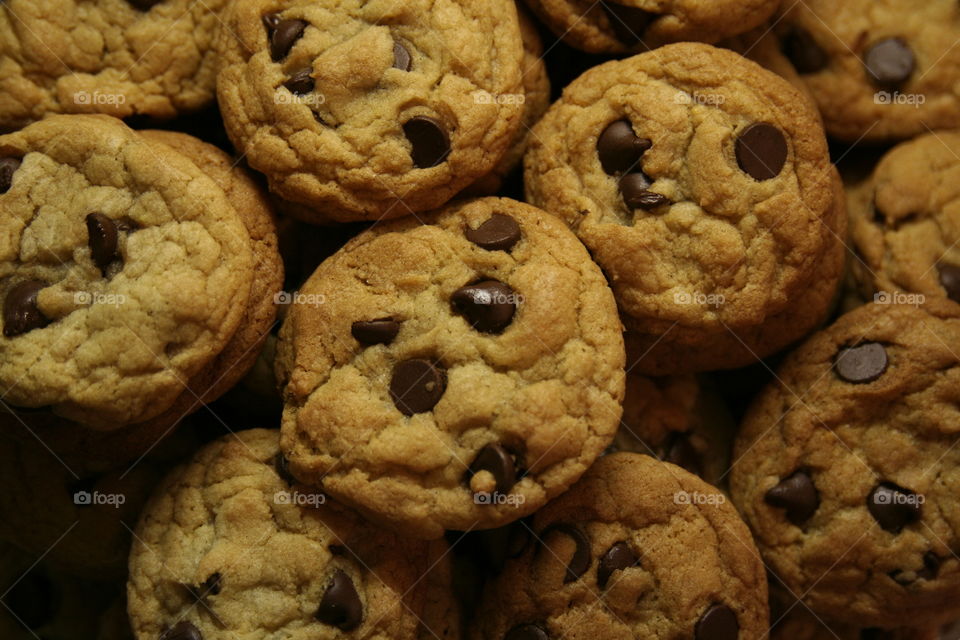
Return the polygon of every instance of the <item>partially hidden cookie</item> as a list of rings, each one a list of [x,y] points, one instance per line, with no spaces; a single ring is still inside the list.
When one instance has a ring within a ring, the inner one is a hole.
[[[815,335],[787,358],[777,373],[777,381],[762,393],[746,417],[736,441],[730,495],[750,525],[767,564],[788,591],[802,596],[805,604],[817,614],[858,627],[895,627],[911,621],[933,626],[959,616],[960,564],[955,555],[959,515],[955,498],[960,482],[957,466],[957,426],[960,422],[960,358],[955,347],[960,339],[960,307],[941,298],[921,306],[866,304]]]
[[[960,196],[960,164],[956,161],[960,148],[960,133],[945,131],[925,135],[895,147],[884,156],[868,180],[848,190],[852,245],[856,257],[851,262],[851,270],[862,297],[882,303],[922,303],[926,298],[947,297],[960,303]]]
[[[522,44],[514,0],[463,1],[453,0],[378,1],[239,0],[228,7],[218,46],[221,62],[218,84],[219,103],[231,141],[252,167],[267,175],[272,192],[300,206],[294,209],[311,222],[370,220],[400,217],[442,205],[462,189],[494,170],[513,141],[523,115]]]
[[[180,418],[233,385],[253,363],[274,318],[273,297],[283,283],[271,211],[252,180],[233,168],[231,159],[213,147],[178,133],[136,133],[115,119],[104,116],[55,116],[0,139],[0,202],[5,210],[0,238],[0,297],[3,307],[3,335],[0,339],[0,379],[7,390],[3,402],[14,407],[47,408],[59,416],[106,432],[135,424],[152,434],[164,432]],[[174,143],[182,153],[160,142]]]
[[[861,0],[839,3],[828,0],[815,0],[806,2],[785,3],[773,29],[780,41],[783,54],[791,61],[803,83],[817,102],[830,135],[848,142],[892,140],[903,140],[932,129],[960,127],[960,100],[956,88],[960,75],[960,53],[954,45],[960,24],[960,6],[950,0],[928,0],[920,6],[907,3]]]
[[[814,613],[802,604],[796,602],[784,612],[773,607],[769,640],[940,640],[940,635],[936,628],[902,628],[884,629],[877,627],[860,627],[837,623]]]
[[[103,113],[118,117],[139,115],[166,119],[213,103],[216,71],[213,42],[224,0],[120,0],[89,2],[74,0],[5,0],[0,6],[0,132],[18,129],[51,113]]]
[[[373,520],[414,536],[439,537],[447,529],[493,528],[528,515],[571,485],[610,443],[620,419],[623,388],[623,343],[615,303],[600,271],[564,224],[534,207],[506,199],[492,198],[461,202],[429,215],[373,226],[323,263],[302,287],[281,328],[276,377],[284,389],[283,448],[295,477],[360,510]]]
[[[534,12],[556,35],[572,46],[590,53],[637,53],[669,43],[684,41],[716,42],[759,26],[774,13],[778,5],[777,0],[670,0],[666,1],[642,0],[527,0],[527,4]]]
[[[143,512],[130,558],[128,609],[136,640],[212,640],[284,638],[299,640],[322,638],[429,638],[455,640],[457,619],[447,602],[453,601],[447,590],[437,588],[437,577],[446,571],[441,544],[411,541],[377,528],[318,493],[294,484],[280,453],[277,431],[251,430],[228,435],[208,445],[161,484]]]
[[[503,574],[487,588],[471,637],[477,640],[528,640],[610,638],[694,638],[698,640],[760,640],[768,631],[767,586],[762,563],[746,526],[720,491],[680,468],[640,454],[618,453],[601,458],[570,491],[546,506],[528,525],[531,536],[525,551],[508,561]]]
[[[610,281],[627,329],[628,364],[643,375],[667,375],[743,366],[779,350],[808,333],[824,319],[837,290],[844,264],[845,205],[839,178],[831,163],[818,114],[796,89],[772,73],[734,53],[702,44],[682,43],[595,67],[573,82],[535,128],[525,165],[526,199],[565,220],[585,244]]]

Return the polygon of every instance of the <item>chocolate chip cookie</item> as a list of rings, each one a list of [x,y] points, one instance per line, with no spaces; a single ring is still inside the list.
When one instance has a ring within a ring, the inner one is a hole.
[[[624,53],[645,51],[664,44],[683,41],[696,41],[713,43],[759,26],[773,14],[779,3],[775,0],[670,0],[666,1],[638,0],[526,0],[530,7],[556,35],[572,46],[591,53]]]
[[[960,25],[960,6],[951,0],[928,0],[920,6],[896,1],[857,0],[839,3],[828,0],[785,3],[775,29],[783,50],[818,103],[828,134],[844,141],[905,139],[929,130],[960,126],[960,97],[955,89],[960,76],[960,50],[954,46]]]
[[[840,280],[844,263],[845,204],[838,176],[830,161],[818,114],[796,89],[772,73],[734,53],[702,44],[684,42],[593,68],[571,84],[535,128],[525,165],[527,200],[564,219],[586,245],[610,281],[627,329],[628,362],[641,375],[666,375],[742,366],[777,351],[806,334],[825,317]]]
[[[764,390],[748,414],[736,441],[730,494],[752,528],[767,564],[790,591],[799,595],[814,612],[859,627],[895,627],[909,620],[934,625],[957,617],[960,588],[960,563],[954,554],[960,517],[955,496],[960,482],[958,470],[957,426],[960,422],[960,358],[955,347],[960,339],[960,305],[936,298],[921,306],[869,304],[845,315],[791,354],[778,371],[778,382]]]
[[[899,145],[884,156],[870,179],[848,190],[852,242],[857,257],[851,263],[852,273],[864,298],[880,302],[911,301],[920,302],[925,298],[947,297],[960,303],[960,196],[960,133],[938,131]]]
[[[324,263],[299,291],[281,330],[276,375],[284,389],[283,448],[295,477],[355,507],[373,520],[415,536],[438,537],[447,529],[493,528],[526,516],[571,485],[612,441],[620,418],[623,389],[623,344],[614,301],[600,271],[563,223],[534,207],[506,199],[488,198],[458,203],[433,214],[373,226]]]
[[[508,562],[502,576],[488,587],[471,637],[480,640],[528,640],[610,638],[694,638],[698,640],[760,639],[768,630],[767,585],[760,557],[743,522],[718,490],[676,466],[634,453],[616,453],[600,459],[569,492],[547,505],[529,524],[530,540],[524,552]]]
[[[273,320],[273,293],[281,288],[282,272],[271,215],[253,181],[231,170],[232,161],[212,147],[177,134],[139,134],[107,116],[55,116],[0,139],[0,201],[6,214],[0,224],[0,299],[3,305],[3,335],[0,339],[0,381],[7,390],[4,402],[21,408],[47,407],[59,416],[105,431],[159,419],[161,433],[186,413],[225,390],[249,368]],[[190,158],[157,141],[170,139]]]
[[[348,637],[455,639],[456,615],[448,608],[449,592],[435,588],[434,575],[445,567],[440,544],[406,540],[372,526],[320,494],[293,483],[280,452],[277,431],[251,430],[223,437],[209,445],[165,479],[143,512],[130,558],[127,607],[137,640],[208,640],[286,638],[294,639]]]
[[[801,604],[795,604],[789,611],[782,613],[774,611],[771,616],[773,624],[769,635],[770,640],[938,640],[940,636],[935,628],[927,629],[902,628],[886,629],[875,627],[858,627],[836,623],[815,614]]]
[[[104,113],[119,117],[135,115],[170,118],[179,113],[193,111],[213,102],[215,81],[213,42],[224,0],[115,0],[108,2],[84,2],[76,0],[5,0],[0,6],[0,131],[14,130],[51,113]]]
[[[273,192],[303,207],[298,210],[312,222],[394,218],[436,207],[496,167],[513,140],[523,114],[522,43],[514,0],[417,0],[405,2],[345,0],[239,0],[229,5],[217,49],[222,59],[218,82],[219,102],[230,138],[252,167],[266,174]]]

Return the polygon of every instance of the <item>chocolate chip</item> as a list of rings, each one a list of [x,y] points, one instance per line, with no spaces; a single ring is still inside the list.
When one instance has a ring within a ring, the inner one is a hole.
[[[4,327],[3,332],[5,337],[13,337],[46,326],[49,321],[42,313],[38,306],[38,292],[47,286],[44,282],[36,280],[29,280],[20,283],[11,288],[7,294],[3,307],[3,319]]]
[[[639,8],[625,6],[611,1],[600,1],[609,16],[611,25],[618,39],[625,43],[632,44],[640,42],[644,33],[648,27],[658,16],[652,13]]]
[[[938,555],[930,550],[924,554],[923,559],[924,568],[917,572],[917,577],[924,580],[931,580],[936,579],[939,573],[942,561]]]
[[[383,344],[390,344],[398,334],[400,327],[399,323],[390,318],[382,318],[369,321],[356,321],[351,326],[351,333],[354,338],[362,344],[370,345]]]
[[[492,474],[496,482],[496,490],[503,493],[508,492],[514,485],[517,479],[516,468],[514,460],[510,454],[502,445],[494,443],[483,447],[469,467],[468,479],[480,471],[487,471]]]
[[[619,542],[611,547],[599,560],[597,572],[597,584],[601,589],[605,589],[608,583],[610,577],[614,571],[621,570],[631,567],[636,566],[639,560],[637,556],[632,550],[626,542]]]
[[[17,158],[7,157],[0,159],[0,194],[4,194],[11,188],[14,175],[21,164],[21,160]]]
[[[767,491],[764,498],[766,503],[772,506],[785,509],[785,515],[790,522],[797,526],[801,526],[813,516],[820,504],[819,494],[810,476],[806,471],[798,470]]]
[[[201,588],[203,594],[210,595],[218,595],[221,591],[221,584],[222,576],[219,572],[215,572],[206,579]]]
[[[651,179],[641,172],[635,172],[624,175],[619,182],[619,187],[627,207],[632,210],[637,208],[649,210],[670,202],[664,195],[647,190],[652,183]]]
[[[296,479],[291,473],[289,465],[289,460],[281,453],[274,457],[274,468],[279,477],[289,485],[293,485],[297,483]]]
[[[408,50],[399,42],[394,42],[394,60],[393,67],[405,71],[410,71],[412,67],[412,58]]]
[[[86,218],[86,225],[88,233],[88,243],[94,263],[102,270],[118,257],[118,231],[117,226],[112,219],[101,213],[91,213]]]
[[[695,626],[695,640],[736,640],[739,632],[739,624],[735,613],[728,606],[720,604],[713,604],[701,617]]]
[[[499,250],[508,251],[521,239],[521,233],[519,225],[513,217],[499,213],[495,213],[476,229],[466,228],[465,237],[471,242],[484,249],[492,251]]]
[[[313,69],[309,68],[305,68],[296,72],[282,85],[295,95],[305,95],[311,93],[315,87],[315,82],[311,75]]]
[[[516,310],[516,295],[511,287],[501,282],[494,280],[485,280],[472,285],[461,287],[451,296],[451,302],[456,312],[464,316],[471,325],[479,331],[489,333],[500,333],[511,323]]]
[[[132,6],[139,10],[143,11],[147,11],[157,4],[158,4],[164,0],[128,0]]]
[[[915,57],[911,49],[902,38],[887,38],[876,43],[869,47],[865,53],[864,62],[867,72],[873,82],[879,86],[889,88],[900,86],[910,78],[915,69]]]
[[[888,358],[885,348],[879,343],[869,342],[841,350],[837,355],[835,371],[840,379],[853,384],[863,384],[875,381],[884,374],[888,366]]]
[[[268,39],[271,37],[273,32],[279,24],[281,20],[279,13],[271,13],[263,16],[262,19],[263,24],[267,31],[268,35]]]
[[[443,368],[425,359],[411,359],[398,363],[394,369],[390,386],[390,394],[396,406],[403,414],[408,416],[429,411],[433,408],[444,394],[446,387],[446,374]]]
[[[947,295],[950,299],[956,302],[960,302],[960,267],[950,264],[940,263],[937,265],[939,273],[939,280]]]
[[[786,162],[788,151],[787,143],[781,130],[770,123],[754,123],[747,127],[739,136],[736,142],[736,158],[741,169],[750,176],[759,181],[769,180],[780,174]]]
[[[434,167],[444,162],[451,151],[449,137],[443,126],[435,119],[424,116],[415,116],[403,125],[405,135],[412,145],[411,156],[415,167],[424,169]]]
[[[668,438],[664,453],[662,460],[679,466],[692,473],[699,475],[702,470],[702,462],[699,454],[693,446],[688,433],[680,432],[672,432]]]
[[[3,602],[22,623],[29,629],[37,629],[49,623],[55,616],[60,606],[60,595],[46,573],[40,567],[35,567],[26,574],[3,595]]]
[[[268,23],[270,53],[273,61],[280,61],[288,55],[295,42],[302,36],[305,29],[308,24],[306,21],[298,19],[288,19],[284,20],[276,20],[272,29]],[[267,24],[266,17],[265,24]]]
[[[160,640],[203,640],[203,637],[198,628],[188,621],[180,621],[172,627],[166,629],[160,636]]]
[[[921,499],[916,493],[910,490],[889,482],[883,482],[872,490],[867,499],[867,506],[870,513],[883,529],[889,532],[898,533],[906,526],[919,520],[922,512]]]
[[[363,618],[362,603],[352,581],[344,571],[338,569],[334,573],[330,583],[325,592],[315,616],[322,623],[339,628],[344,631],[350,631],[358,627]]]
[[[784,36],[782,42],[782,50],[799,73],[806,74],[815,73],[825,68],[830,60],[827,55],[807,30],[794,26]]]
[[[514,627],[508,631],[503,640],[549,640],[549,635],[541,626],[533,624],[523,624]]]
[[[576,545],[574,553],[566,569],[564,584],[576,581],[588,570],[591,564],[591,550],[589,540],[580,528],[569,524],[557,524],[549,526],[541,535],[539,539],[544,540],[552,533],[560,533],[573,539]]]
[[[607,174],[612,175],[629,172],[638,164],[643,154],[651,148],[651,140],[637,137],[633,130],[631,123],[627,120],[618,120],[607,126],[598,139],[597,146],[598,156],[602,167]]]

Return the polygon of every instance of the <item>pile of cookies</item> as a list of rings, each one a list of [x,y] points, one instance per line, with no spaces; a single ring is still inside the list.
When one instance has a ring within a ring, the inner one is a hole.
[[[320,640],[337,638],[471,640],[694,639],[956,639],[960,610],[960,48],[960,6],[956,2],[689,0],[4,0],[0,5],[0,474],[0,638],[55,640]]]

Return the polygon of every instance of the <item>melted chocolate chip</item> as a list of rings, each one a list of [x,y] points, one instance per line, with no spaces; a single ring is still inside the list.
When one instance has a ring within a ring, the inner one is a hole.
[[[203,637],[198,628],[188,621],[180,621],[172,627],[166,629],[160,636],[160,640],[203,640]]]
[[[21,165],[21,160],[17,158],[9,157],[0,158],[0,194],[4,194],[11,188],[14,175]]]
[[[762,122],[749,125],[738,137],[735,146],[736,158],[741,169],[756,180],[761,181],[769,180],[779,175],[785,165],[788,153],[788,148],[786,140],[780,129],[771,124]]]
[[[334,573],[321,601],[315,616],[320,622],[340,629],[344,631],[350,631],[359,626],[363,618],[363,609],[361,600],[351,579],[344,571],[338,569]]]
[[[403,125],[404,134],[412,146],[411,157],[416,168],[426,169],[437,166],[446,160],[451,150],[449,137],[443,125],[435,119],[424,116],[415,116]]]
[[[351,326],[351,335],[359,342],[366,345],[390,344],[398,334],[400,327],[399,323],[390,318],[383,318],[369,321],[360,321],[354,322]]]
[[[516,466],[513,458],[510,454],[502,445],[495,443],[484,446],[469,467],[468,479],[480,471],[487,471],[492,474],[496,482],[496,490],[502,493],[506,493],[513,487],[517,480]]]
[[[651,140],[637,137],[633,130],[631,123],[627,120],[620,120],[612,123],[599,136],[597,144],[598,157],[605,172],[610,175],[629,172],[639,163],[642,156],[651,146]]]
[[[118,229],[116,224],[112,219],[101,213],[91,213],[86,218],[86,225],[88,233],[88,244],[91,251],[91,255],[96,266],[103,270],[118,257]]]
[[[45,326],[50,322],[43,314],[38,307],[38,292],[48,285],[38,280],[29,280],[19,283],[10,289],[4,301],[3,309],[4,337],[14,337]]]
[[[798,470],[765,493],[765,502],[772,506],[785,509],[785,515],[790,522],[797,526],[801,526],[813,516],[820,504],[819,494],[809,474],[805,471]]]
[[[504,637],[504,640],[549,640],[549,636],[545,629],[539,625],[533,624],[523,624],[511,628]]]
[[[840,379],[853,384],[864,384],[872,382],[880,378],[888,368],[888,358],[885,348],[879,343],[869,342],[841,350],[837,355],[835,368],[836,374]]]
[[[704,613],[696,624],[695,635],[695,640],[736,640],[739,633],[739,624],[735,613],[728,606],[720,604],[714,604]]]
[[[601,4],[609,16],[611,25],[618,39],[627,44],[635,44],[641,41],[645,31],[658,15],[639,8],[625,6],[615,2],[602,0]]]
[[[200,592],[208,595],[218,595],[221,591],[221,586],[222,576],[219,572],[215,572],[207,578],[201,587],[202,591]]]
[[[541,540],[546,540],[551,533],[560,533],[569,537],[576,543],[574,553],[566,568],[564,584],[578,580],[589,568],[591,564],[591,550],[589,540],[580,528],[572,525],[562,523],[549,526],[540,536]]]
[[[390,386],[390,393],[395,405],[403,414],[408,416],[429,411],[438,403],[446,390],[446,371],[441,367],[428,360],[422,359],[410,359],[397,364],[394,369]]]
[[[797,26],[792,26],[783,38],[782,43],[782,50],[800,74],[811,74],[822,70],[828,65],[829,59],[826,53],[817,43],[809,32]]]
[[[451,302],[455,311],[464,316],[471,326],[479,331],[489,333],[500,333],[511,323],[517,308],[516,295],[512,288],[504,283],[493,280],[485,280],[472,285],[465,286],[454,292],[451,298]]]
[[[937,266],[939,274],[939,281],[945,292],[950,299],[956,302],[960,302],[960,267],[950,264],[940,262]]]
[[[600,589],[605,589],[613,572],[635,566],[638,564],[639,559],[626,542],[619,542],[611,547],[599,560],[597,572],[597,583]]]
[[[276,62],[281,60],[287,56],[295,43],[302,35],[308,23],[303,20],[296,19],[276,20],[272,18],[269,24],[265,18],[265,24],[269,30],[270,52],[272,60]]]
[[[467,228],[464,236],[471,242],[484,249],[492,251],[500,250],[508,251],[521,239],[521,232],[519,224],[511,216],[495,213],[486,221],[475,229]]]
[[[913,491],[889,482],[883,482],[873,489],[867,498],[867,506],[870,513],[883,529],[892,533],[899,533],[904,527],[921,519],[922,509],[921,505],[922,499]]]
[[[888,88],[895,88],[906,82],[914,72],[916,63],[914,53],[902,38],[887,38],[874,44],[867,49],[864,58],[864,62],[868,75],[877,86]]]
[[[410,71],[412,67],[412,58],[408,50],[399,42],[394,42],[394,60],[393,67],[405,71]]]
[[[141,11],[147,11],[164,0],[128,0],[129,3],[135,8]]]
[[[641,172],[633,172],[625,175],[619,180],[619,186],[626,205],[631,210],[639,208],[646,210],[650,210],[668,203],[669,199],[662,195],[648,190],[652,183],[648,176]]]
[[[299,96],[305,95],[311,93],[315,87],[315,82],[311,75],[313,70],[310,68],[304,68],[294,73],[283,85],[286,88],[292,93]]]

